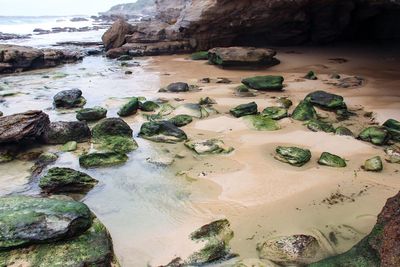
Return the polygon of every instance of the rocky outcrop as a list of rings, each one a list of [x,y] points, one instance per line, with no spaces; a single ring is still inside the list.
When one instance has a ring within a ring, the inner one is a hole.
[[[276,51],[271,49],[248,47],[217,47],[219,48],[214,48],[208,51],[208,58],[210,63],[226,67],[235,66],[271,66],[276,65],[279,61],[275,59]]]
[[[124,20],[123,19],[119,19],[106,31],[102,37],[102,41],[103,41],[106,51],[107,50],[120,47],[126,43],[126,35],[131,34],[136,30],[136,27],[128,23]]]
[[[29,70],[43,68],[47,68],[56,66],[62,64],[75,62],[82,59],[84,57],[79,53],[65,50],[43,49],[38,49],[30,47],[13,45],[8,45],[0,44],[0,73],[9,73]]]

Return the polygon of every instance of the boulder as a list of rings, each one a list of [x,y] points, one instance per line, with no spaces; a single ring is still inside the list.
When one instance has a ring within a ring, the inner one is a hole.
[[[335,132],[335,129],[332,124],[328,122],[324,122],[320,120],[316,119],[312,119],[306,123],[307,127],[309,130],[316,132],[323,131],[321,132],[331,133]]]
[[[71,141],[75,141],[79,143],[85,142],[89,140],[91,136],[91,132],[86,122],[73,121],[71,122],[65,122],[59,121],[61,122],[52,122],[47,130],[44,135],[44,139],[47,144],[64,144]]]
[[[248,115],[254,115],[258,113],[258,107],[256,103],[254,102],[250,102],[252,103],[242,104],[230,110],[230,112],[234,117],[239,118]]]
[[[125,117],[136,114],[139,108],[139,99],[135,97],[134,97],[130,99],[128,103],[127,103],[123,106],[121,108],[118,112],[118,115],[122,117]]]
[[[136,28],[136,27],[128,23],[124,20],[122,19],[118,19],[118,20],[114,22],[112,26],[103,34],[102,39],[103,43],[105,47],[106,51],[111,49],[114,48],[118,48],[125,44],[126,42],[126,36],[135,32]]]
[[[180,129],[172,123],[168,121],[158,121],[156,122],[147,122],[142,125],[140,131],[139,136],[146,139],[156,142],[170,143],[174,143],[181,142],[187,140],[186,134]]]
[[[315,237],[307,235],[293,235],[291,236],[277,237],[258,244],[257,249],[259,253],[259,257],[262,259],[267,259],[277,263],[285,266],[290,265],[297,265],[301,266],[309,264],[315,262],[324,258],[328,254],[322,248],[318,241]]]
[[[358,138],[361,140],[365,141],[370,142],[375,145],[382,145],[386,144],[390,137],[389,133],[387,129],[383,127],[373,126],[365,128],[359,135]]]
[[[50,123],[48,115],[41,111],[27,111],[27,112],[6,116],[0,117],[0,144],[8,143],[23,142],[30,142],[35,141],[41,139],[45,132],[47,132]]]
[[[128,160],[128,156],[124,154],[115,152],[105,152],[103,153],[92,153],[83,155],[79,157],[79,164],[84,168],[90,168],[107,167],[111,166],[120,165],[124,163]]]
[[[389,132],[390,134],[390,138],[395,141],[398,142],[400,142],[400,122],[396,120],[392,119],[388,119],[383,125]]]
[[[33,244],[46,243],[77,236],[86,231],[92,224],[92,215],[90,210],[85,204],[78,202],[53,199],[28,197],[24,196],[13,196],[9,197],[4,197],[0,198],[0,251]]]
[[[288,112],[286,108],[278,107],[268,107],[264,109],[261,114],[262,116],[276,120],[279,120],[287,117],[288,116]]]
[[[82,121],[97,121],[106,117],[107,113],[107,111],[105,108],[101,107],[95,107],[91,108],[87,108],[79,110],[75,113],[77,113],[76,116],[77,120]]]
[[[86,100],[82,96],[82,91],[78,89],[73,89],[69,90],[65,90],[58,93],[54,96],[54,103],[55,107],[60,108],[73,108],[82,107],[86,104]]]
[[[316,111],[311,103],[307,101],[301,101],[297,107],[296,107],[291,116],[293,119],[301,121],[306,121],[317,118],[317,114]]]
[[[377,157],[374,157],[365,161],[363,168],[364,170],[368,171],[379,172],[383,170],[383,164],[381,159],[379,156],[375,156]]]
[[[182,114],[183,115],[178,115],[170,119],[169,121],[174,124],[174,125],[178,127],[182,127],[187,125],[191,123],[193,120],[193,118],[191,116]]]
[[[250,124],[251,128],[253,128],[260,131],[275,131],[281,129],[281,128],[277,121],[265,116],[261,115],[249,115],[244,117],[244,120],[248,122]]]
[[[340,126],[335,129],[335,133],[336,135],[347,136],[354,136],[353,132],[349,129],[348,128],[343,126]]]
[[[98,182],[98,181],[86,174],[69,168],[60,168],[56,167],[49,170],[46,175],[41,178],[39,182],[39,186],[44,192],[49,193],[84,193],[88,191],[94,187]]]
[[[189,91],[190,88],[188,84],[186,83],[180,82],[176,82],[178,83],[173,83],[168,85],[166,89],[167,89],[168,92],[178,93],[181,92],[185,92]]]
[[[211,139],[207,140],[199,140],[189,141],[185,143],[185,146],[194,151],[198,154],[227,154],[233,151],[235,149],[232,147],[228,147],[230,146],[225,145],[223,141],[218,139]]]
[[[263,91],[281,91],[283,88],[283,84],[284,78],[281,76],[276,76],[269,75],[265,76],[257,76],[249,78],[243,79],[242,82],[243,84],[252,89]]]
[[[323,91],[316,91],[311,93],[306,96],[305,100],[315,105],[324,109],[331,110],[343,109],[347,109],[342,96],[337,95],[333,94]]]
[[[208,51],[208,55],[207,56],[210,63],[213,64],[225,67],[240,66],[270,66],[275,65],[280,62],[275,58],[276,53],[277,52],[271,49],[250,47],[217,47],[219,48],[214,48]]]
[[[279,146],[276,148],[276,152],[275,159],[276,159],[285,163],[298,167],[300,167],[304,165],[308,162],[309,162],[311,158],[311,154],[310,150],[296,147],[287,147]]]
[[[331,167],[345,167],[347,166],[346,161],[342,158],[338,156],[327,152],[323,152],[320,157],[318,161],[318,164]]]

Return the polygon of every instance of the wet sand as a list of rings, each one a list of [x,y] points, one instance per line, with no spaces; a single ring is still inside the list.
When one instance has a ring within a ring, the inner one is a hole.
[[[35,108],[46,109],[52,119],[73,120],[74,113],[59,113],[49,108],[51,96],[58,90],[68,87],[80,87],[88,101],[88,106],[103,105],[109,109],[109,117],[114,116],[120,105],[126,101],[125,97],[143,95],[150,99],[166,98],[174,105],[198,102],[201,97],[209,96],[218,102],[214,107],[221,113],[202,120],[195,119],[193,123],[183,128],[191,139],[219,138],[236,149],[232,154],[201,156],[195,155],[181,144],[174,145],[153,143],[137,138],[140,148],[130,154],[129,162],[121,167],[84,171],[100,180],[100,184],[83,199],[110,230],[116,252],[123,266],[156,266],[167,263],[177,256],[184,258],[201,245],[190,241],[187,236],[197,228],[216,219],[228,218],[236,235],[231,242],[233,252],[240,254],[240,258],[257,258],[256,245],[269,237],[302,233],[315,235],[332,255],[350,248],[370,231],[387,198],[397,193],[400,188],[400,165],[385,163],[383,173],[364,172],[361,167],[365,160],[377,155],[385,157],[383,149],[353,138],[309,131],[302,123],[287,119],[280,120],[281,130],[270,132],[252,130],[243,119],[236,119],[228,114],[229,109],[239,104],[256,101],[260,110],[276,103],[275,97],[289,97],[295,105],[309,93],[316,90],[324,90],[342,95],[351,110],[373,111],[379,123],[389,118],[400,120],[400,88],[399,55],[389,50],[380,50],[349,48],[286,48],[277,50],[281,65],[261,70],[225,70],[200,61],[187,60],[187,55],[141,58],[142,68],[136,68],[132,76],[123,75],[113,60],[98,59],[60,68],[53,71],[76,72],[81,67],[87,68],[80,75],[49,82],[36,80],[37,86],[48,83],[53,90],[40,92],[38,100],[32,103]],[[242,78],[265,74],[277,74],[285,76],[285,92],[261,93],[254,97],[238,97],[234,93]],[[273,156],[276,146],[286,144],[309,148],[313,155],[311,161],[300,169],[275,160]],[[23,189],[23,179],[28,173],[19,173],[14,170],[26,170],[29,166],[21,166],[21,161],[1,165],[0,186],[2,195]],[[361,88],[340,89],[326,83],[332,73],[361,76],[367,81]],[[348,160],[348,167],[340,169],[320,166],[315,162],[324,150],[339,155]],[[38,96],[38,92],[30,88],[29,94],[17,96],[0,109],[6,113],[23,111],[27,102]],[[157,93],[159,88],[178,81],[186,82],[200,86],[200,91],[179,94]],[[160,156],[173,157],[178,153],[186,156],[182,159],[176,159],[170,167],[158,167],[147,162],[147,158]],[[56,165],[80,169],[76,161],[77,153],[66,153],[61,156]],[[139,114],[126,119],[136,135],[145,119]],[[319,81],[299,79],[312,69],[318,73]],[[23,92],[35,82],[22,79],[20,88]],[[217,77],[232,79],[232,84],[215,84]],[[342,200],[329,205],[329,198],[337,192]],[[330,232],[336,233],[338,241],[335,245],[328,238]],[[338,64],[332,58],[345,58],[349,62]],[[211,78],[211,83],[203,84],[198,81],[206,77]],[[359,118],[365,126],[369,119]],[[361,125],[351,125],[358,131]]]

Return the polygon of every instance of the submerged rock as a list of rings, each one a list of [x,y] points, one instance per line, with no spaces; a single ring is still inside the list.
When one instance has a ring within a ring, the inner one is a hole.
[[[168,92],[178,93],[181,92],[188,92],[190,88],[188,84],[186,83],[180,82],[176,82],[178,83],[173,83],[168,85],[166,89],[167,89]]]
[[[36,176],[40,174],[43,170],[45,167],[54,162],[57,161],[58,157],[56,154],[48,152],[46,152],[41,154],[40,154],[37,160],[32,168],[31,167],[32,176]]]
[[[139,99],[135,97],[134,97],[130,99],[129,102],[122,106],[120,110],[118,111],[118,115],[122,117],[125,117],[136,114],[139,108]]]
[[[294,147],[287,147],[279,146],[276,148],[276,152],[275,159],[294,166],[300,167],[304,165],[308,162],[309,162],[311,158],[311,154],[310,150]]]
[[[44,139],[47,144],[64,144],[71,141],[75,141],[80,143],[85,142],[89,140],[91,136],[91,132],[86,122],[72,121],[74,122],[52,122],[49,127],[45,134]]]
[[[48,129],[50,123],[48,115],[41,111],[27,111],[27,112],[6,116],[0,117],[0,144],[8,143],[23,142],[30,142],[35,141],[41,139],[43,135]]]
[[[332,124],[330,123],[321,121],[316,119],[313,119],[307,122],[307,128],[311,130],[312,131],[317,132],[321,131],[329,133],[335,132],[335,130]]]
[[[214,48],[208,51],[208,59],[211,64],[219,65],[224,67],[237,66],[271,66],[275,65],[280,62],[275,58],[276,51],[270,49],[250,47],[217,47],[219,48]]]
[[[155,122],[147,122],[142,125],[139,135],[141,137],[155,142],[174,143],[181,142],[187,140],[186,134],[180,129],[172,123],[168,121],[157,121]]]
[[[379,156],[375,156],[377,157],[374,157],[365,161],[363,168],[364,170],[368,171],[379,172],[383,170],[383,164],[381,159]]]
[[[358,138],[364,141],[370,142],[375,145],[382,145],[386,144],[390,137],[388,130],[387,131],[385,127],[371,126],[373,127],[368,127],[363,130],[362,131],[359,135]]]
[[[306,101],[301,101],[297,107],[296,107],[291,116],[293,119],[301,121],[305,121],[318,118],[317,117],[317,114],[313,106],[310,102]]]
[[[233,151],[235,149],[232,147],[230,147],[226,145],[225,144],[222,140],[216,139],[211,139],[207,140],[201,140],[189,141],[185,143],[185,146],[193,150],[198,154],[227,154]]]
[[[51,242],[80,235],[88,229],[92,223],[92,215],[89,209],[85,204],[78,202],[53,199],[28,197],[24,196],[14,196],[10,197],[4,197],[0,198],[0,251],[33,244]]]
[[[178,115],[168,120],[176,126],[178,127],[182,127],[187,125],[191,123],[193,120],[193,118],[191,116],[187,115]]]
[[[198,52],[192,53],[191,55],[191,59],[194,60],[208,60],[208,56],[209,52],[207,51],[200,51]]]
[[[123,164],[124,163],[128,160],[128,156],[124,154],[115,152],[105,152],[103,153],[92,153],[80,156],[79,159],[80,166],[84,167],[85,168],[89,168],[106,167]]]
[[[106,117],[107,113],[107,111],[105,108],[96,106],[96,107],[91,108],[87,108],[79,110],[75,113],[77,113],[76,116],[77,120],[82,121],[97,121]]]
[[[329,110],[346,109],[346,105],[342,96],[337,95],[333,94],[323,91],[316,91],[309,94],[305,97],[305,100],[315,105]]]
[[[268,107],[264,109],[261,114],[262,116],[270,118],[275,120],[279,120],[287,117],[288,116],[288,112],[286,108],[278,107]]]
[[[347,136],[354,136],[354,135],[351,130],[346,127],[342,126],[335,128],[335,133],[336,135]]]
[[[327,152],[323,152],[320,157],[318,161],[318,164],[326,166],[335,167],[345,167],[347,166],[346,161],[342,158],[338,156]]]
[[[54,96],[54,103],[55,107],[60,108],[73,108],[82,107],[86,104],[86,100],[82,96],[82,91],[78,89],[73,89],[69,90],[65,90],[58,93]]]
[[[283,84],[284,78],[281,76],[275,76],[269,75],[267,76],[259,76],[243,79],[242,82],[243,84],[252,89],[263,91],[281,91],[283,88]]]
[[[256,103],[254,102],[250,102],[252,103],[242,104],[230,110],[230,112],[233,116],[237,118],[249,115],[254,115],[258,113],[258,107]]]
[[[188,115],[195,118],[202,119],[203,119],[215,114],[219,114],[217,113],[219,112],[210,105],[203,105],[192,103],[187,103],[177,107],[174,113],[174,114],[183,115]]]
[[[304,77],[305,79],[312,80],[318,80],[318,78],[314,71],[309,71]]]
[[[142,111],[147,112],[153,112],[160,108],[160,107],[161,106],[156,103],[152,101],[147,101],[143,103],[140,103],[139,107]]]
[[[392,119],[388,119],[383,125],[389,131],[391,139],[397,142],[400,142],[400,122],[396,120]]]
[[[60,168],[56,167],[49,170],[46,175],[41,178],[39,182],[39,187],[44,191],[48,193],[83,193],[88,191],[94,187],[98,182],[98,181],[86,174],[69,168]]]
[[[268,117],[266,117],[262,115],[248,115],[250,116],[245,116],[244,119],[250,123],[252,128],[253,128],[260,131],[275,131],[281,129],[281,128],[277,121],[274,120]]]
[[[272,239],[266,241],[266,242],[258,244],[257,249],[259,253],[260,258],[267,259],[280,264],[289,265],[303,265],[318,261],[325,257],[327,253],[324,251],[316,238],[312,236],[306,235],[295,235],[291,236],[279,237]]]

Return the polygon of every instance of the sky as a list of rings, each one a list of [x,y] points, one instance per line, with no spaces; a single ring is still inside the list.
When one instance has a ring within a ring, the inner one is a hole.
[[[0,0],[0,16],[37,16],[58,15],[62,16],[67,15],[97,15],[98,12],[107,11],[111,6],[122,3],[129,3],[136,2],[136,0]]]

